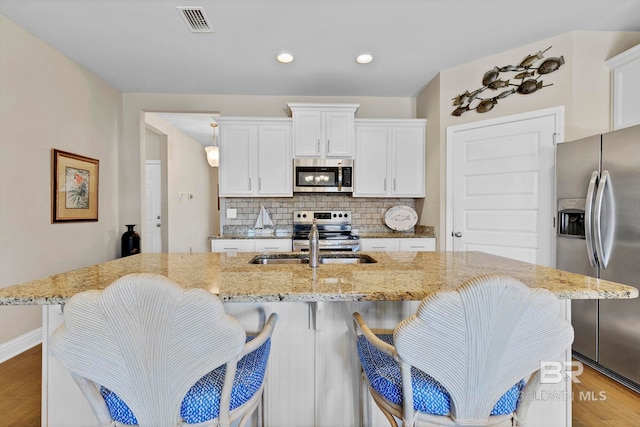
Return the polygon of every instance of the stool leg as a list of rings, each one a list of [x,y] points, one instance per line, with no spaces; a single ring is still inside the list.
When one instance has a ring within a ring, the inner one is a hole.
[[[367,385],[364,376],[365,375],[363,371],[361,371],[360,380],[360,413],[361,427],[371,427],[371,403]]]

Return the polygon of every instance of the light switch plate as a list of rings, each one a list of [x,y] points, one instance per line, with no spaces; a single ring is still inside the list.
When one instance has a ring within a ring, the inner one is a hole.
[[[237,209],[232,208],[228,208],[226,211],[226,217],[230,219],[233,219],[237,217]]]

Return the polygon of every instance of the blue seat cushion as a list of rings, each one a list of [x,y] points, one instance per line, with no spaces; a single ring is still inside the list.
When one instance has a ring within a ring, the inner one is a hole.
[[[210,372],[197,381],[186,394],[181,405],[180,414],[185,423],[192,424],[201,423],[217,418],[220,410],[220,397],[227,366],[223,365]],[[270,349],[271,340],[267,339],[264,344],[238,361],[231,396],[230,410],[234,410],[247,402],[260,388],[264,380]],[[116,394],[105,387],[101,387],[100,391],[106,403],[113,420],[126,425],[138,425],[137,419],[129,407]],[[247,337],[248,342],[255,337]]]
[[[379,394],[389,401],[399,405],[402,405],[402,383],[400,365],[393,358],[373,346],[364,336],[360,335],[357,342],[358,355],[364,372],[372,388]],[[450,396],[444,387],[434,379],[419,369],[411,367],[414,404],[414,410],[435,415],[441,415],[446,416],[450,415]],[[520,393],[526,383],[522,380],[509,389],[498,401],[492,410],[490,415],[504,415],[509,414],[516,410]],[[393,346],[393,336],[389,334],[382,334],[377,336]]]

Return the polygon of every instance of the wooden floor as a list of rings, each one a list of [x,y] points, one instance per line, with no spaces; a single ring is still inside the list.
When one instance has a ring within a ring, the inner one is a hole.
[[[589,427],[593,426],[612,427],[623,427],[640,426],[640,396],[584,364],[584,372],[577,377],[581,382],[573,385],[573,392],[572,411],[574,427]]]
[[[640,396],[585,365],[584,373],[577,378],[581,381],[573,386],[573,427],[631,427],[640,426]],[[41,395],[41,346],[39,345],[0,365],[0,427],[40,427]]]
[[[13,427],[33,427],[40,426],[41,404],[41,344],[5,362],[0,365],[0,426]]]

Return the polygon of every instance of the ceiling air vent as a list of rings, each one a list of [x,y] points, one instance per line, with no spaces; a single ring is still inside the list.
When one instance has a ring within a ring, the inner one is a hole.
[[[178,6],[177,8],[190,30],[190,31],[199,33],[206,32],[212,32],[214,31],[210,24],[208,19],[202,7],[194,6],[196,7],[188,6]]]

